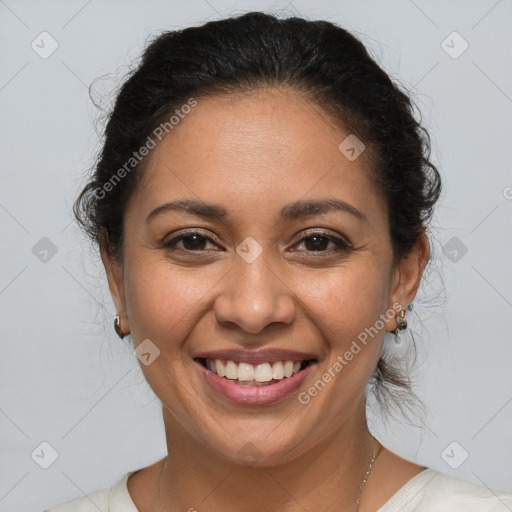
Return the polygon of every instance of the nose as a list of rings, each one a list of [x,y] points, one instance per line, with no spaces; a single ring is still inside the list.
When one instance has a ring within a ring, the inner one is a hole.
[[[288,285],[278,276],[276,271],[270,268],[266,261],[261,256],[255,261],[248,263],[241,258],[234,262],[234,268],[227,274],[222,282],[222,288],[214,303],[213,311],[217,322],[225,327],[237,327],[248,333],[258,334],[271,324],[287,325],[293,323],[296,313],[296,307],[292,292]]]

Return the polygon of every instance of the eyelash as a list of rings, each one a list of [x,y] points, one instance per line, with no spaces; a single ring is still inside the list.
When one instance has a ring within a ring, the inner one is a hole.
[[[321,257],[331,255],[334,253],[348,252],[354,248],[345,239],[337,237],[325,231],[319,230],[315,230],[310,232],[309,232],[293,245],[297,245],[304,242],[310,238],[317,236],[324,238],[333,243],[337,246],[329,250],[313,251],[306,251],[310,254]],[[172,251],[184,252],[190,254],[197,254],[200,252],[204,252],[204,250],[193,250],[177,248],[176,244],[189,237],[196,235],[205,239],[205,240],[215,244],[215,242],[208,236],[202,232],[197,230],[191,230],[182,233],[178,236],[171,239],[163,244],[163,247]]]

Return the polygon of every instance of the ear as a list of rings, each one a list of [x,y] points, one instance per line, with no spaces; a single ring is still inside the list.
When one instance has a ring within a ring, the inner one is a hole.
[[[104,227],[100,234],[100,254],[106,273],[109,287],[116,311],[116,314],[120,316],[120,323],[122,332],[127,334],[130,332],[128,319],[126,309],[126,302],[124,280],[123,264],[112,254],[111,247],[107,231]]]
[[[395,266],[393,273],[388,308],[396,311],[396,315],[392,318],[386,321],[386,329],[393,332],[397,326],[396,318],[402,310],[406,309],[408,304],[414,300],[421,281],[422,276],[430,255],[430,249],[428,239],[424,230],[423,232],[408,256],[401,259]]]

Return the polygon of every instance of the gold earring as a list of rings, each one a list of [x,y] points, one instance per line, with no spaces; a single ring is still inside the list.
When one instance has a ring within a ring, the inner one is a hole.
[[[406,329],[407,328],[406,311],[407,310],[403,309],[397,318],[397,330],[401,331]]]
[[[120,316],[118,315],[117,314],[114,318],[114,328],[117,335],[122,339],[127,335],[121,331]]]

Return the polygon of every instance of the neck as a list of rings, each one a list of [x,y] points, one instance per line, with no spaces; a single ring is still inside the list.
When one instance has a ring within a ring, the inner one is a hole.
[[[363,408],[354,418],[310,449],[284,463],[259,461],[249,465],[223,457],[194,438],[179,424],[171,413],[164,406],[164,419],[169,454],[160,464],[154,510],[236,510],[242,512],[254,512],[262,510],[296,511],[300,509],[315,510],[321,502],[325,510],[355,511],[358,494],[374,452],[380,446],[368,430]]]

